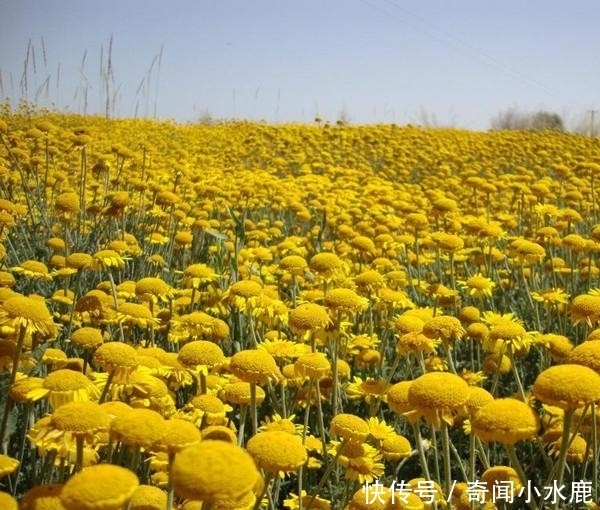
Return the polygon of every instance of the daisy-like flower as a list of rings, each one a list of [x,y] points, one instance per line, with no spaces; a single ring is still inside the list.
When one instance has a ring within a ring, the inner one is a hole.
[[[324,329],[332,323],[331,319],[327,310],[324,306],[319,305],[315,303],[304,303],[289,312],[288,321],[291,330],[297,334],[303,335],[305,332],[320,330]]]
[[[17,294],[5,300],[0,307],[0,325],[9,326],[18,331],[21,327],[28,333],[38,333],[47,338],[54,336],[57,332],[57,326],[53,321],[52,317],[43,300],[28,297]]]
[[[582,365],[568,364],[563,364],[550,367],[540,373],[535,380],[533,387],[533,395],[543,403],[564,409],[573,409],[600,401],[600,375],[590,368]]]
[[[114,250],[108,249],[97,251],[92,257],[92,261],[91,268],[97,270],[101,268],[115,268],[119,269],[124,268],[125,264],[125,259],[118,253]]]
[[[6,510],[19,510],[19,505],[18,501],[14,497],[9,494],[5,492],[0,492],[0,507]]]
[[[266,350],[256,349],[246,349],[238,352],[232,356],[229,365],[229,369],[235,376],[244,381],[259,384],[266,384],[270,381],[276,381],[280,379],[281,375],[275,359]]]
[[[251,454],[258,466],[266,472],[274,475],[278,474],[282,478],[288,473],[297,471],[308,461],[308,456],[307,451],[302,442],[301,437],[279,430],[268,430],[264,432],[259,432],[249,439],[246,445],[247,451]]]
[[[158,487],[150,485],[138,485],[129,502],[129,510],[162,510],[167,508],[167,493]]]
[[[173,289],[165,282],[161,279],[156,277],[146,277],[137,281],[135,285],[135,293],[140,299],[154,303],[158,303],[160,301],[167,302],[174,297]]]
[[[9,456],[4,454],[0,454],[0,479],[10,474],[14,473],[19,466],[19,461]]]
[[[275,412],[272,417],[267,417],[262,421],[258,431],[274,431],[272,430],[288,432],[289,434],[302,435],[305,431],[304,425],[294,423],[295,415],[291,415],[285,418]],[[308,430],[306,430],[307,434]]]
[[[199,289],[203,286],[217,281],[219,277],[213,270],[205,264],[198,263],[187,266],[184,270],[182,279],[183,287],[186,288]]]
[[[310,352],[310,348],[308,345],[299,343],[284,339],[266,339],[259,343],[258,348],[266,351],[278,361],[284,360],[293,360]]]
[[[309,262],[309,266],[311,271],[318,274],[326,280],[328,280],[335,276],[337,276],[343,272],[343,264],[341,259],[336,254],[328,252],[322,252],[314,255]]]
[[[331,371],[331,365],[325,354],[320,352],[314,352],[299,357],[294,364],[294,370],[296,375],[313,380],[319,380],[323,379],[329,375]]]
[[[328,291],[324,298],[324,304],[330,309],[343,314],[352,315],[362,312],[367,308],[369,303],[367,299],[360,296],[354,291],[352,289],[344,288],[335,288]]]
[[[457,281],[458,285],[466,291],[468,295],[474,298],[479,299],[486,297],[491,297],[496,284],[491,278],[484,277],[480,272],[464,281]]]
[[[503,444],[512,445],[519,441],[535,438],[540,426],[540,420],[538,414],[527,403],[511,398],[494,399],[480,408],[475,414],[471,421],[471,431],[484,441],[494,441]]]
[[[449,425],[453,425],[455,413],[463,413],[470,391],[468,384],[460,376],[446,372],[430,372],[424,374],[413,381],[408,390],[408,402],[412,407],[410,414],[424,417],[426,421],[436,428],[440,428],[442,420]]]
[[[224,386],[219,395],[224,402],[240,405],[250,405],[252,401],[251,383],[242,381],[227,384]],[[262,404],[266,397],[265,391],[258,385],[256,388],[256,406]]]
[[[101,345],[96,349],[93,356],[92,363],[95,367],[113,375],[116,381],[126,381],[128,377],[138,366],[137,353],[133,347],[123,342],[108,342]]]
[[[196,445],[201,441],[201,435],[199,429],[192,423],[188,421],[175,418],[166,419],[161,431],[161,435],[156,437],[152,447],[153,451],[161,451],[169,453],[177,453],[188,447]]]
[[[580,323],[585,323],[594,328],[600,319],[600,294],[589,292],[591,293],[576,296],[571,303],[569,308],[572,324],[576,325]]]
[[[47,266],[42,262],[35,260],[26,260],[19,265],[11,268],[11,271],[24,276],[31,279],[36,279],[48,281],[52,281],[53,275],[49,271]]]
[[[355,415],[346,413],[341,413],[334,416],[331,420],[330,425],[332,437],[341,439],[351,443],[360,443],[364,442],[370,433],[368,422]]]
[[[564,305],[568,304],[570,295],[561,288],[551,288],[553,289],[542,290],[538,292],[532,291],[530,296],[537,302],[543,303],[544,307],[548,309],[560,309]]]
[[[312,500],[312,507],[316,510],[331,510],[331,502],[327,499],[309,496],[306,491],[302,490],[300,495],[290,492],[287,499],[283,501],[285,508],[292,510],[299,510],[301,507],[306,509],[308,505]],[[301,501],[302,505],[299,505]]]
[[[223,297],[223,301],[227,302],[231,306],[245,313],[252,311],[251,302],[251,298],[255,298],[263,293],[263,285],[257,281],[251,280],[240,280],[229,287]]]
[[[256,484],[259,474],[252,456],[245,450],[237,446],[224,441],[212,440],[203,440],[197,445],[189,447],[178,453],[172,467],[172,476],[175,493],[183,498],[188,498],[213,503],[225,500],[236,500],[251,491]]]
[[[112,321],[120,324],[133,325],[145,329],[149,328],[151,325],[156,327],[161,323],[158,319],[154,317],[150,308],[142,304],[126,302],[119,305],[119,308]]]
[[[385,466],[381,461],[383,457],[381,453],[377,449],[370,445],[361,441],[357,442],[347,441],[341,442],[335,441],[331,441],[329,447],[329,453],[337,457],[337,463],[345,469],[345,478],[349,480],[356,480],[362,485],[366,482],[372,483],[375,479],[379,479],[385,473]]]
[[[137,476],[128,469],[112,464],[101,464],[85,468],[80,472],[72,476],[67,482],[61,491],[60,498],[62,504],[66,510],[120,510],[129,502],[139,484]]]
[[[347,385],[345,389],[346,394],[349,400],[357,400],[364,399],[366,403],[370,404],[374,401],[386,401],[386,393],[388,388],[384,381],[378,379],[370,378],[364,380],[358,376],[354,376],[352,382]]]
[[[48,399],[52,409],[56,409],[66,403],[74,401],[86,401],[90,400],[94,401],[98,400],[100,396],[100,392],[93,383],[82,373],[67,369],[61,369],[51,372],[44,380],[42,386],[47,392]]]
[[[164,433],[166,420],[157,412],[149,409],[133,408],[130,411],[122,413],[112,420],[110,431],[111,438],[133,448],[142,448],[147,450],[152,448],[157,439],[162,437]]]
[[[456,340],[461,339],[466,333],[459,319],[449,315],[439,315],[426,321],[423,326],[422,333],[429,338],[436,340],[440,340],[447,345],[452,343]]]
[[[28,490],[21,499],[20,504],[20,510],[64,510],[60,497],[64,484],[53,483],[51,484],[37,485]]]

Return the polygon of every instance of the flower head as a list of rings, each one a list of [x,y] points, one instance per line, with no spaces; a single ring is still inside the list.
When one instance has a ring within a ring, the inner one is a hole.
[[[274,358],[267,351],[260,349],[247,349],[236,353],[231,358],[229,368],[235,376],[244,381],[260,384],[265,384],[272,380],[278,380],[281,376],[280,372]]]
[[[99,464],[94,466],[87,467],[70,478],[61,491],[60,499],[66,510],[121,510],[131,498],[139,484],[139,480],[135,474],[126,468],[111,464]]]
[[[494,441],[504,444],[511,445],[519,441],[534,438],[540,428],[540,420],[538,414],[527,404],[521,401],[510,398],[500,398],[492,401],[482,406],[471,420],[472,431],[484,441]]]
[[[408,401],[416,414],[424,416],[426,420],[435,427],[439,428],[442,420],[451,426],[454,421],[454,413],[463,410],[471,391],[468,385],[459,375],[446,372],[429,372],[419,377],[413,381],[408,391]]]
[[[283,474],[297,471],[305,464],[309,457],[300,437],[283,431],[271,430],[272,431],[259,432],[248,440],[246,447],[247,451],[251,454],[258,466],[266,472],[274,474]]]
[[[547,368],[538,375],[533,386],[533,393],[537,399],[544,403],[564,409],[572,409],[600,401],[600,375],[590,368],[582,365],[570,364],[563,364]]]
[[[223,441],[206,439],[202,441],[197,445],[189,447],[178,453],[172,466],[172,476],[175,493],[181,497],[200,500],[211,503],[221,500],[236,500],[253,489],[259,474],[253,459],[249,453],[236,445]]]

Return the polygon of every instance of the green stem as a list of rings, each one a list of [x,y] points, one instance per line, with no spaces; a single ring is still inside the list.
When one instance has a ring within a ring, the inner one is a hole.
[[[251,410],[252,428],[253,434],[257,434],[258,424],[257,412],[256,393],[256,382],[250,382],[251,405]]]
[[[26,333],[26,326],[21,325],[19,331],[16,348],[13,356],[11,376],[9,386],[14,383],[18,371],[18,367]],[[5,395],[5,400],[1,424],[0,427],[0,440],[3,452],[7,453],[8,447],[7,449],[6,431],[8,423],[8,418],[13,405],[13,402],[9,395]]]
[[[84,437],[80,434],[76,436],[76,461],[74,471],[76,473],[82,470],[83,464]]]
[[[176,453],[173,451],[169,451],[168,456],[168,475],[167,498],[167,503],[166,510],[172,510],[173,506],[174,496],[174,490],[172,478],[172,468]]]
[[[310,510],[316,498],[317,497],[327,481],[327,479],[333,470],[347,442],[345,439],[340,444],[337,452],[335,457],[332,461],[328,463],[325,471],[321,478],[317,487],[314,493],[308,503],[305,510]]]
[[[114,378],[115,370],[113,370],[109,372],[108,377],[99,400],[99,403],[102,404],[105,400],[108,394],[109,389],[113,379]]]
[[[431,481],[431,478],[427,462],[421,434],[418,422],[413,424],[413,429],[415,437],[416,445],[419,456],[419,459],[426,479]]]
[[[504,444],[505,448],[511,463],[513,467],[516,471],[519,477],[522,487],[528,487],[528,481],[527,477],[517,456],[514,445],[510,444]],[[531,510],[539,510],[538,506],[534,499],[530,499],[528,505]]]
[[[444,469],[444,489],[447,496],[452,487],[451,472],[450,445],[450,440],[448,430],[448,425],[442,418],[441,423],[441,433],[442,453]]]

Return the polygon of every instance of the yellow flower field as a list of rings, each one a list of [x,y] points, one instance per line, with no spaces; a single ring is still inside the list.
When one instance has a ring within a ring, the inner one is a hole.
[[[476,132],[408,126],[278,125],[238,122],[190,125],[136,119],[118,120],[53,113],[23,105],[14,111],[4,104],[0,122],[0,508],[88,510],[191,509],[420,509],[599,508],[600,455],[597,407],[600,402],[600,147],[598,139],[556,132]]]

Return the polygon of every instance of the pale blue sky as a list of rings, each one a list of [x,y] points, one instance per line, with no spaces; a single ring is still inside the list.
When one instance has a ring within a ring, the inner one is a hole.
[[[494,114],[513,106],[524,112],[544,109],[559,112],[571,125],[584,117],[589,109],[600,108],[600,0],[494,0],[172,0],[0,0],[0,46],[1,96],[19,97],[29,39],[35,54],[35,70],[30,52],[27,71],[29,98],[83,113],[85,89],[88,94],[87,113],[104,112],[101,66],[101,48],[105,62],[112,33],[114,113],[123,116],[156,116],[190,122],[207,112],[218,118],[246,118],[271,122],[294,121],[311,122],[316,113],[334,122],[343,111],[352,123],[394,122],[419,123],[425,119],[475,129],[487,129]],[[163,48],[160,70],[151,64]],[[48,88],[41,87],[49,76]]]

